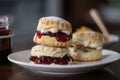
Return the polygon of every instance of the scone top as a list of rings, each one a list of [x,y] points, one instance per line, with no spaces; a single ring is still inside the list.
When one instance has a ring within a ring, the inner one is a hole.
[[[86,47],[90,47],[94,48],[101,49],[103,45],[103,37],[99,32],[89,31],[79,31],[74,33],[73,34],[73,43],[75,44],[84,45]]]
[[[50,31],[54,33],[58,32],[58,30],[62,30],[61,31],[67,34],[70,34],[72,31],[72,27],[70,23],[71,22],[69,22],[66,20],[58,17],[52,16],[48,16],[50,17],[44,17],[40,18],[37,28],[38,31],[45,32]]]

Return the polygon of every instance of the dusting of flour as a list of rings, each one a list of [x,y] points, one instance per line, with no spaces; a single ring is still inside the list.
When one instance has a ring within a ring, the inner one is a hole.
[[[45,18],[48,20],[59,21],[61,23],[65,23],[70,24],[68,21],[62,18],[57,17],[53,16],[48,16],[50,17],[42,17]]]

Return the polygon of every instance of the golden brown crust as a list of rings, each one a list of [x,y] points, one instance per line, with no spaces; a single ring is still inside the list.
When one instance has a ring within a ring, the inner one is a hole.
[[[39,39],[35,33],[35,35],[33,39],[34,42],[38,44],[46,45],[47,46],[60,47],[66,47],[71,46],[71,44],[72,40],[70,40],[66,42],[59,42],[53,37],[47,36],[43,36],[40,38]]]
[[[49,30],[51,28],[57,28],[63,30],[69,31],[72,32],[72,28],[70,22],[67,21],[61,18],[55,17],[42,17],[44,18],[40,18],[37,28],[38,31],[39,29],[39,31],[44,29],[45,30]],[[49,20],[49,18],[50,18],[50,19]],[[52,18],[53,18],[53,19],[52,20]],[[54,20],[54,18],[55,18],[55,19]]]
[[[80,62],[85,62],[98,61],[102,59],[103,58],[92,58],[94,59],[90,58],[89,59],[87,58],[85,59],[80,59],[82,60],[76,59],[73,60]]]
[[[79,36],[84,36],[82,37],[87,36],[93,38],[94,40],[103,41],[104,36],[100,33],[98,32],[96,32],[89,28],[85,26],[80,27],[82,28],[77,29],[77,30],[74,34],[73,32],[73,36],[76,38],[79,38]]]
[[[60,58],[64,57],[64,56],[69,54],[69,49],[66,47],[63,48],[59,47],[52,47],[41,45],[37,45],[33,47],[32,47],[31,51],[31,55],[34,56],[40,57],[43,56],[58,57]]]
[[[92,61],[96,61],[102,59],[102,50],[92,50],[92,48],[90,52],[85,52],[81,50],[76,50],[74,49],[70,51],[71,56],[74,60],[75,61],[81,61],[79,62],[85,61],[83,62]]]
[[[87,27],[88,26],[81,26],[81,27],[76,29],[76,32],[80,32],[87,31],[94,31],[92,29]]]
[[[71,51],[71,55],[75,61],[87,62],[92,61],[96,61],[102,59],[102,53],[103,39],[103,35],[97,32],[84,28],[81,29],[73,34],[73,48],[74,46],[72,53]]]
[[[81,32],[77,32],[73,33],[73,35],[75,39],[81,37],[79,36],[85,37],[86,36],[95,40],[102,41],[103,41],[103,35],[97,32],[92,32],[94,31],[90,32],[92,31],[85,31]]]
[[[102,49],[103,43],[103,39],[104,41],[103,36],[103,35],[97,32],[89,31],[85,31],[81,32],[77,32],[73,33],[73,39],[72,37],[73,44],[80,45],[88,46],[91,47],[96,48],[100,48],[101,47]]]
[[[97,61],[102,59],[102,57],[100,56],[92,56],[92,55],[88,57],[82,57],[76,58],[78,57],[73,57],[74,61],[83,62],[84,62]]]

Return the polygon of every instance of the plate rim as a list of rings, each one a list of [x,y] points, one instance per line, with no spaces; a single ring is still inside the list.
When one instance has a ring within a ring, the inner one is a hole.
[[[10,33],[12,34],[0,36],[0,39],[5,38],[10,38],[14,36],[14,33]]]
[[[117,54],[117,57],[109,61],[98,63],[91,64],[87,64],[87,67],[86,65],[82,65],[81,63],[81,65],[79,64],[65,65],[54,65],[40,64],[33,64],[26,62],[16,61],[10,58],[12,56],[15,54],[17,54],[21,52],[27,51],[31,51],[30,50],[26,50],[18,51],[8,55],[8,60],[13,63],[15,64],[27,66],[34,67],[44,68],[42,67],[47,68],[56,68],[56,69],[60,68],[58,69],[63,68],[77,68],[90,67],[103,65],[111,63],[116,61],[120,59],[120,54],[117,52],[112,50],[104,49],[102,50],[104,51],[108,51],[114,53],[116,56]],[[88,62],[86,63],[90,63],[92,62]],[[96,61],[99,62],[101,61]],[[84,61],[83,63],[85,63]]]
[[[115,43],[115,42],[118,42],[120,39],[119,35],[116,34],[110,34],[110,41],[107,42],[105,41],[104,44]],[[115,37],[113,38],[113,37]],[[112,39],[113,39],[113,40]]]

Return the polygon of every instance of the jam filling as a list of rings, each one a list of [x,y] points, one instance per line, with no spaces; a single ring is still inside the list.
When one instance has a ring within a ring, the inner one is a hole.
[[[60,31],[56,32],[58,33],[53,33],[49,31],[45,33],[41,33],[40,31],[37,31],[37,35],[39,39],[40,38],[44,35],[44,36],[47,35],[45,36],[55,37],[57,41],[61,42],[65,42],[70,40],[72,37],[71,33],[70,35],[68,35]]]
[[[42,56],[38,58],[37,56],[32,56],[30,57],[30,61],[32,61],[36,64],[50,64],[54,63],[54,64],[67,65],[70,60],[74,61],[73,60],[72,57],[65,55],[67,56],[62,57],[64,58],[59,58],[46,56]]]
[[[6,27],[0,27],[0,36],[5,35],[7,35],[11,33],[11,31],[10,30],[5,28]]]

